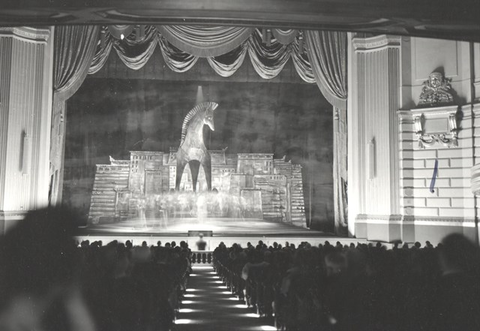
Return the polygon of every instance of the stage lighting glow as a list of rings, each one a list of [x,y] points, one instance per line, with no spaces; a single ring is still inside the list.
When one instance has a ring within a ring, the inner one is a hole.
[[[188,324],[192,323],[192,320],[190,319],[177,319],[176,321],[175,319],[175,324]]]
[[[234,306],[237,308],[241,308],[245,309],[249,307],[244,304],[238,304]]]
[[[205,266],[198,266],[196,265],[191,269],[196,270],[203,270],[210,269],[211,271],[212,267],[211,265]]]
[[[199,310],[196,310],[188,308],[180,308],[179,311],[179,313],[187,313],[196,312]]]
[[[253,317],[257,318],[260,316],[258,314],[254,313],[248,313],[244,315],[248,317]]]

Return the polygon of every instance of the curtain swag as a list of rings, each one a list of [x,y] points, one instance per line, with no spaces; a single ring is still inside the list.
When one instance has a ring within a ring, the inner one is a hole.
[[[158,45],[165,63],[172,71],[181,73],[189,70],[195,65],[199,58],[204,57],[215,72],[223,77],[230,77],[241,67],[247,54],[257,74],[266,79],[273,79],[281,72],[288,60],[292,59],[295,68],[301,79],[308,83],[316,83],[324,96],[337,109],[346,109],[347,88],[346,83],[346,32],[302,31],[306,41],[304,47],[298,30],[271,29],[274,39],[269,43],[263,42],[261,29],[232,27],[190,26],[146,26],[141,39],[136,36],[138,30],[131,26],[110,26],[90,34],[88,50],[92,48],[96,50],[91,57],[90,67],[86,69],[90,75],[98,72],[105,64],[113,48],[124,65],[135,70],[141,69],[150,59]],[[70,40],[65,40],[61,43],[67,46],[74,43]],[[60,35],[59,40],[73,38],[68,35]],[[94,29],[85,25],[82,29]],[[74,49],[83,49],[74,45]],[[68,53],[68,47],[62,51]],[[124,35],[123,39],[118,36]]]
[[[287,45],[293,42],[296,38],[298,34],[298,30],[291,29],[287,30],[279,29],[272,29],[272,33],[276,40],[280,43],[284,45]]]
[[[199,57],[213,57],[222,55],[231,51],[248,39],[252,32],[253,28],[231,27],[194,26],[162,26],[155,26],[159,32],[172,44],[178,48],[186,52]]]
[[[346,33],[323,31],[306,31],[306,39],[309,52],[309,57],[316,82],[326,99],[335,107],[341,109],[346,109],[347,94],[346,81],[346,54],[347,40]]]

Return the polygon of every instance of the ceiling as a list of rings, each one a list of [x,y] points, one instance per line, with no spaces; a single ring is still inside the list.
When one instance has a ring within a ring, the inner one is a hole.
[[[0,17],[0,26],[78,24],[196,24],[315,29],[334,30],[382,34],[386,33],[391,34],[473,41],[480,41],[480,0],[458,0],[454,2],[442,0],[217,0],[1,0]]]

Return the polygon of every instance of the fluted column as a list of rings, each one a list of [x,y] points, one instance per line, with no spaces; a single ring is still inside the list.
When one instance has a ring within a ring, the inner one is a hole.
[[[8,221],[22,217],[26,211],[48,205],[49,179],[49,156],[52,97],[53,53],[53,28],[13,27],[15,28],[0,28],[0,163],[0,233],[8,227]]]
[[[397,111],[400,105],[400,57],[401,37],[381,35],[369,38],[351,38],[349,89],[350,93],[348,109],[349,124],[348,129],[348,169],[349,230],[352,235],[365,238],[392,241],[400,238],[399,184],[398,125]]]

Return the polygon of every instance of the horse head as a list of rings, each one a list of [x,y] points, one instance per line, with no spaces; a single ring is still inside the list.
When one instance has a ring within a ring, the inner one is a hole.
[[[205,110],[204,123],[206,125],[208,125],[211,130],[214,131],[214,111],[218,106],[218,104],[214,102],[209,102]]]

